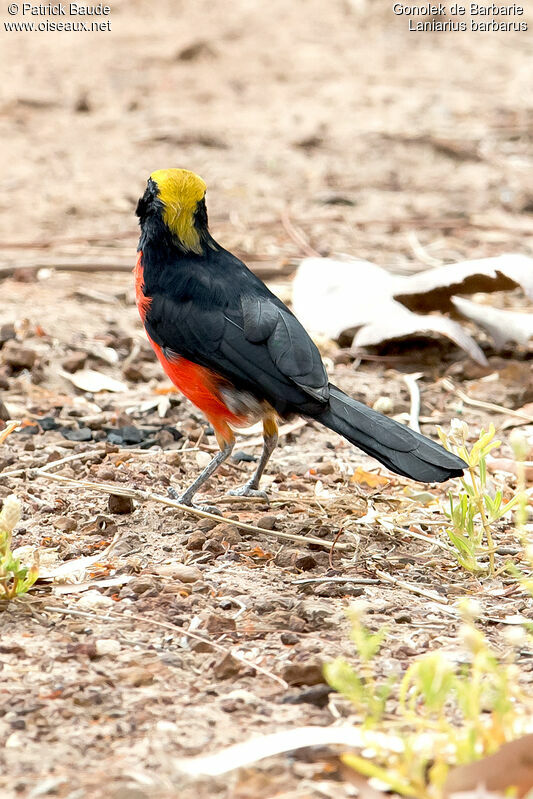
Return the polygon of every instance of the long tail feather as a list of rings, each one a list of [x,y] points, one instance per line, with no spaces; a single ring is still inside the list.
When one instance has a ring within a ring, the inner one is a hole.
[[[467,465],[460,458],[424,436],[368,407],[345,394],[334,385],[330,385],[330,398],[328,407],[315,418],[330,429],[338,433],[396,473],[423,482],[442,482],[452,477],[461,476]]]

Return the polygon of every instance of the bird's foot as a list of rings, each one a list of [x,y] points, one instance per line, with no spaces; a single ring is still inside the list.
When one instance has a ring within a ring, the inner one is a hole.
[[[192,497],[188,497],[186,493],[180,494],[170,486],[168,489],[168,494],[172,500],[173,499],[181,504],[188,506],[196,510],[217,515],[222,516],[221,510],[216,506],[205,504],[197,504],[192,502]]]
[[[254,497],[263,499],[268,502],[269,498],[267,492],[253,487],[250,483],[246,483],[246,484],[228,492],[228,494],[232,496],[247,497]]]

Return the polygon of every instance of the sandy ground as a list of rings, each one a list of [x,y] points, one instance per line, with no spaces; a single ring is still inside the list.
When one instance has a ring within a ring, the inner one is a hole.
[[[149,172],[168,165],[191,168],[207,179],[211,228],[218,240],[260,269],[270,269],[283,296],[291,295],[287,275],[301,256],[348,252],[404,273],[428,265],[513,251],[533,255],[531,172],[533,112],[531,34],[412,34],[385,2],[204,2],[123,2],[111,5],[111,32],[86,33],[2,33],[0,126],[4,163],[0,178],[0,269],[24,266],[29,269],[2,280],[1,325],[15,325],[21,346],[36,354],[28,369],[0,361],[3,403],[27,425],[0,447],[1,471],[27,470],[76,453],[84,456],[54,470],[65,478],[111,483],[165,495],[168,485],[181,486],[196,473],[214,442],[201,417],[186,402],[160,392],[168,385],[143,339],[128,273],[35,272],[31,267],[77,264],[133,266],[137,236],[134,209]],[[372,460],[311,424],[287,433],[270,469],[272,504],[220,503],[225,516],[274,529],[260,534],[202,521],[145,500],[116,515],[107,494],[29,474],[0,478],[0,498],[15,490],[25,506],[14,544],[40,547],[51,561],[67,562],[104,552],[84,579],[116,583],[98,586],[103,604],[41,584],[28,602],[11,604],[0,617],[0,789],[4,797],[144,799],[148,797],[342,797],[345,790],[314,756],[280,757],[220,780],[187,785],[176,771],[176,757],[212,751],[256,733],[350,718],[349,705],[320,689],[320,663],[350,651],[343,609],[358,594],[371,604],[370,626],[388,622],[392,630],[379,668],[385,673],[403,670],[419,654],[440,646],[454,650],[457,623],[446,606],[376,578],[376,569],[433,592],[444,601],[474,594],[482,602],[487,632],[497,643],[504,615],[531,612],[527,600],[503,577],[485,581],[464,573],[441,551],[406,534],[351,524],[373,503],[384,512],[406,508],[407,483],[394,479],[373,489],[349,480],[357,466],[375,470]],[[499,425],[507,419],[463,404],[439,382],[448,373],[470,396],[516,409],[533,400],[530,350],[496,355],[483,339],[490,367],[476,368],[452,347],[401,348],[399,357],[355,364],[345,351],[327,349],[332,377],[346,390],[371,404],[382,395],[391,397],[395,415],[409,411],[409,396],[401,372],[422,369],[422,430],[429,435],[459,412],[469,423],[473,440],[492,417]],[[64,375],[74,352],[92,368],[125,383],[121,392],[85,394]],[[349,519],[344,541],[357,544],[356,554],[326,549],[276,538],[276,532],[334,539]],[[206,489],[213,499],[244,480],[253,463],[233,462]],[[516,544],[511,528],[498,530],[501,563]],[[378,580],[369,584],[295,582],[325,576]],[[141,430],[137,444],[124,440],[125,426]],[[87,441],[68,440],[64,434],[89,429]],[[529,682],[531,657],[522,656],[522,680]],[[194,630],[220,648],[186,638]],[[511,475],[497,478],[507,493],[514,487]],[[242,451],[257,455],[260,449],[242,438]],[[249,667],[226,656],[229,651],[250,661]],[[169,397],[162,417],[154,406]],[[501,454],[509,456],[506,430]]]

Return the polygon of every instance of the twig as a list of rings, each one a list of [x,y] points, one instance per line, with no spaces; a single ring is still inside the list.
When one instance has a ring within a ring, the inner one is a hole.
[[[302,585],[316,583],[348,583],[356,585],[373,585],[380,584],[381,580],[370,578],[335,577],[319,577],[315,578],[304,578],[293,580],[291,584],[296,585]]]
[[[313,257],[322,257],[320,253],[309,244],[301,229],[296,227],[290,218],[289,212],[286,207],[281,214],[281,222],[287,233],[300,248],[305,255]]]
[[[425,249],[420,242],[414,230],[408,232],[408,240],[415,256],[423,263],[430,267],[438,267],[443,265],[443,261],[432,257]]]
[[[333,558],[334,548],[342,534],[343,534],[344,530],[343,526],[341,526],[333,541],[333,543],[329,553],[329,562],[330,568],[334,569]]]
[[[108,494],[129,497],[142,501],[153,501],[198,517],[226,523],[249,532],[294,541],[305,544],[314,543],[326,549],[331,549],[333,545],[331,542],[318,538],[287,533],[279,531],[268,530],[243,522],[238,521],[182,504],[174,500],[147,491],[130,489],[116,485],[75,479],[35,469],[29,471],[29,476],[41,477]],[[348,544],[337,544],[337,549],[347,550],[352,547]]]
[[[126,263],[122,263],[115,261],[96,261],[92,259],[85,261],[70,261],[61,263],[56,260],[38,262],[20,263],[0,266],[0,281],[13,275],[20,271],[27,270],[37,271],[41,269],[52,269],[58,272],[78,272],[95,273],[99,272],[132,273],[135,258],[132,250],[132,259]],[[252,271],[264,280],[291,275],[295,270],[294,263],[284,263],[278,266],[266,265],[248,259],[247,264]],[[316,251],[312,251],[312,255],[320,255]]]
[[[75,453],[60,459],[52,461],[41,467],[37,467],[38,472],[47,472],[51,469],[76,460],[89,460],[94,457],[99,457],[106,454],[104,449],[94,449],[89,452],[85,452]],[[5,472],[0,472],[0,478],[21,476],[30,471],[34,471],[36,467],[31,467],[27,467]]]
[[[52,606],[43,606],[45,611],[78,616],[104,622],[111,618],[117,619],[121,621],[130,620],[155,626],[171,631],[176,635],[183,635],[197,641],[207,644],[216,650],[226,655],[230,654],[233,658],[243,664],[248,668],[252,668],[278,683],[285,689],[288,688],[288,684],[281,678],[235,652],[197,633],[179,628],[167,623],[148,618],[145,616],[139,616],[132,614],[122,614],[114,611],[110,611],[100,616],[95,613],[91,613],[75,609]]]
[[[410,399],[409,427],[420,434],[419,420],[420,408],[420,391],[417,382],[424,374],[419,372],[417,373],[403,375],[403,379],[409,389]]]
[[[387,573],[377,569],[374,572],[383,580],[404,589],[421,596],[425,597],[442,605],[450,605],[447,599],[427,590],[398,579]]]
[[[445,379],[440,382],[446,390],[452,391],[464,402],[469,405],[496,412],[522,419],[530,423],[533,423],[533,416],[527,414],[521,411],[506,408],[502,406],[492,403],[474,399],[470,397],[460,389],[455,387],[451,380]]]

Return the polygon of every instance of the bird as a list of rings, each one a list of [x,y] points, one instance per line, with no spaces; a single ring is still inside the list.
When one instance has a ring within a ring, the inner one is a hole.
[[[298,416],[313,420],[340,435],[397,474],[425,483],[440,482],[462,475],[466,465],[463,460],[430,439],[355,400],[329,381],[319,350],[295,315],[241,260],[221,246],[209,232],[206,202],[206,184],[202,178],[187,169],[171,168],[152,171],[136,209],[140,227],[138,254],[134,271],[136,302],[147,337],[166,374],[182,394],[201,410],[213,429],[220,450],[189,487],[179,494],[172,488],[169,493],[183,505],[193,506],[196,493],[230,455],[235,443],[235,430],[262,421],[264,448],[254,473],[244,485],[229,492],[234,495],[267,497],[259,482],[278,441],[278,422]]]

